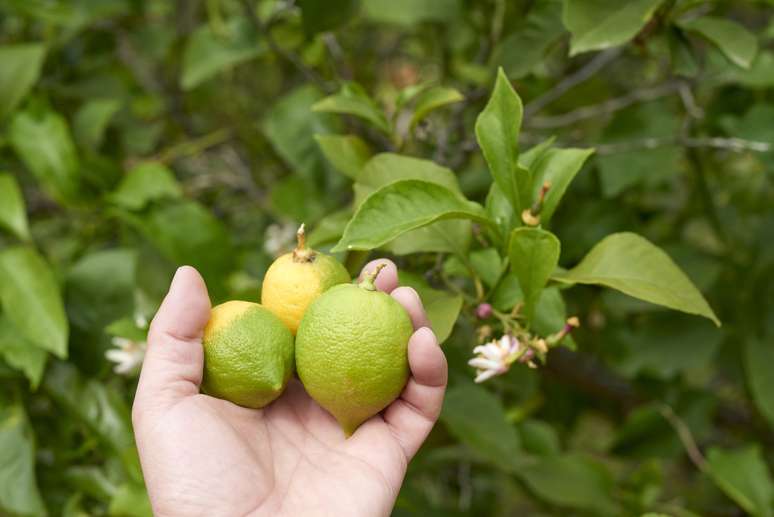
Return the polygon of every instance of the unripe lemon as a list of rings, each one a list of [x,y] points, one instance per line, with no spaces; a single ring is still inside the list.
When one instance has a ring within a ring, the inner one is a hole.
[[[409,375],[407,345],[414,328],[406,311],[396,300],[385,293],[376,290],[373,283],[379,268],[375,272],[369,275],[358,285],[350,284],[333,287],[312,303],[303,318],[296,337],[296,358],[297,372],[309,395],[333,415],[349,437],[361,423],[385,408],[402,392]]]
[[[261,303],[281,319],[294,335],[309,304],[334,285],[351,282],[348,272],[335,258],[305,247],[304,224],[298,230],[298,246],[294,251],[281,256],[275,260],[269,268],[264,278],[261,295]]]
[[[229,301],[213,308],[203,336],[204,360],[204,372],[202,384],[202,391],[212,396],[230,401],[236,404],[251,408],[260,408],[270,403],[281,394],[292,374],[294,359],[293,336],[278,318],[259,304],[242,301]]]

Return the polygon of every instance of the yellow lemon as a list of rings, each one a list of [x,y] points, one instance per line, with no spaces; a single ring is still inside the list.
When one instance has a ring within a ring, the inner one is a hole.
[[[296,337],[296,358],[297,372],[309,395],[334,416],[349,437],[360,424],[386,407],[400,394],[406,383],[409,375],[407,352],[408,341],[414,329],[406,310],[393,298],[375,288],[373,283],[380,267],[358,285],[350,284],[333,287],[312,303],[303,318]]]
[[[334,285],[351,282],[346,269],[333,257],[305,247],[304,224],[298,230],[298,246],[294,251],[281,256],[275,260],[269,268],[264,278],[261,295],[261,303],[281,320],[294,335],[297,330],[300,322],[309,304],[324,292]]]
[[[202,384],[202,391],[212,396],[224,399],[248,408],[259,408],[268,404],[281,394],[292,374],[294,361],[294,349],[293,336],[278,318],[259,304],[242,301],[229,301],[213,308],[203,336],[204,358],[204,372]]]

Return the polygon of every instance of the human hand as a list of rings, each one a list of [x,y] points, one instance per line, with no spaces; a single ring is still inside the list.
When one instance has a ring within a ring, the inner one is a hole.
[[[401,396],[382,412],[361,425],[348,440],[332,416],[309,398],[299,380],[292,380],[281,397],[262,410],[248,409],[199,393],[203,367],[202,333],[210,315],[210,302],[204,282],[196,270],[185,266],[177,271],[169,291],[150,327],[147,351],[133,407],[133,425],[147,488],[155,516],[232,515],[310,516],[319,515],[348,516],[390,515],[408,464],[426,438],[440,413],[447,380],[447,364],[415,290],[398,286],[397,269],[391,261],[381,260],[369,263],[363,270],[371,271],[380,261],[387,264],[376,281],[377,288],[391,294],[408,312],[416,329],[409,342],[408,354],[411,376]]]

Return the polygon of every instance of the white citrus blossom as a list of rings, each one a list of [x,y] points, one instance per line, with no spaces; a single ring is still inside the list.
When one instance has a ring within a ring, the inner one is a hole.
[[[112,337],[112,343],[114,347],[107,351],[105,355],[108,360],[115,363],[114,372],[123,375],[130,375],[136,372],[139,368],[143,361],[147,345],[145,341],[135,341],[122,337]]]
[[[507,334],[498,339],[482,345],[476,346],[472,351],[478,355],[467,363],[477,369],[476,383],[481,383],[495,376],[507,372],[511,365],[518,357],[521,350],[521,345],[517,338]]]

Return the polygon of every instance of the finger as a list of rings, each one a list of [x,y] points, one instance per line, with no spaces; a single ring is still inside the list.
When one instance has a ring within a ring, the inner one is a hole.
[[[178,269],[172,281],[168,292],[151,324],[148,337],[148,345],[137,390],[135,405],[141,407],[147,403],[162,405],[175,402],[181,398],[198,393],[203,367],[202,334],[210,315],[210,302],[205,283],[197,271],[188,265]]]
[[[413,326],[415,330],[424,327],[430,327],[430,324],[418,293],[411,287],[403,286],[395,289],[390,293],[392,297],[398,301],[402,305],[409,315],[412,321]]]
[[[384,264],[385,266],[378,275],[374,283],[377,288],[378,289],[389,294],[398,286],[398,276],[397,267],[390,259],[377,259],[371,261],[364,266],[358,280],[362,280],[363,274],[367,272],[369,273],[375,270],[379,264]]]
[[[408,354],[411,376],[400,397],[389,406],[383,416],[391,431],[401,445],[408,461],[413,457],[428,435],[440,414],[447,382],[447,362],[434,334],[429,328],[423,327],[416,331],[409,341]]]

